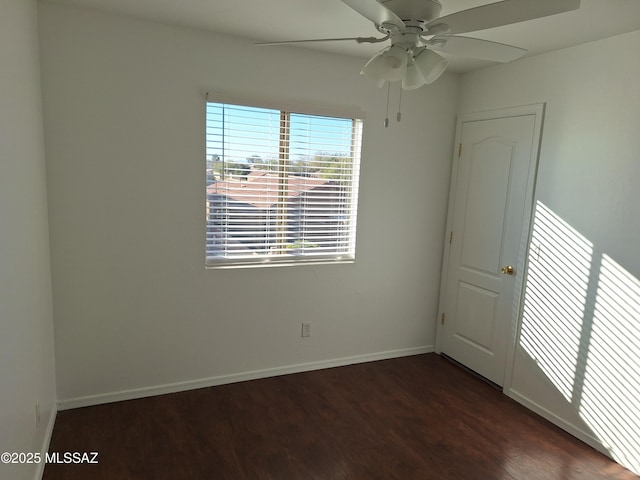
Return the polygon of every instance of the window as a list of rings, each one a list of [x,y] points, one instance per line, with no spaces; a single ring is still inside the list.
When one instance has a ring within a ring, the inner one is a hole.
[[[362,122],[358,119],[309,114],[277,109],[207,101],[206,113],[206,266],[228,266],[286,264],[305,262],[348,262],[355,260],[355,243],[359,166]]]

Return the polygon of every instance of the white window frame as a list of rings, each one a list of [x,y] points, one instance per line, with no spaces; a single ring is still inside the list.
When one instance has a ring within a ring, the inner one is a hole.
[[[289,102],[241,99],[217,93],[206,93],[207,104],[211,103],[254,108],[264,108],[280,111],[280,141],[279,176],[287,174],[286,170],[294,160],[289,158],[288,147],[288,122],[291,115],[304,115],[328,117],[352,121],[350,161],[351,170],[347,208],[348,223],[346,229],[338,229],[347,232],[341,239],[346,241],[345,251],[315,254],[304,249],[290,252],[282,247],[268,254],[251,255],[210,255],[209,244],[211,221],[210,213],[214,203],[208,193],[205,198],[207,215],[205,222],[207,232],[205,242],[205,268],[230,268],[320,264],[355,263],[357,214],[362,136],[363,114],[360,110],[341,107],[314,106],[294,104]],[[287,220],[278,219],[278,229],[286,229]],[[279,216],[283,213],[280,209],[286,200],[278,199]],[[286,196],[278,186],[279,197]],[[205,143],[209,135],[205,132]],[[287,183],[285,178],[283,185]]]

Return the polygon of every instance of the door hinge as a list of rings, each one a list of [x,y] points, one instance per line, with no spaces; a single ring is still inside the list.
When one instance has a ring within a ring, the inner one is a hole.
[[[442,313],[441,320],[441,325],[444,325],[445,321],[445,313]]]
[[[449,242],[451,245],[453,236],[453,231],[451,231],[449,237]]]
[[[459,143],[458,152],[458,157],[462,156],[461,155],[462,147],[462,143]]]

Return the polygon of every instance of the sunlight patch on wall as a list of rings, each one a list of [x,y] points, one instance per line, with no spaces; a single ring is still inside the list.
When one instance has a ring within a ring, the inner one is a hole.
[[[640,472],[640,281],[543,204],[538,202],[536,206],[528,261],[519,344],[533,360],[542,373],[580,416],[592,433],[615,460],[635,472]]]
[[[574,388],[593,250],[592,244],[542,203],[537,201],[535,212],[530,250],[528,260],[529,264],[526,281],[520,344],[567,401],[571,402]]]
[[[595,307],[579,413],[616,460],[636,471],[640,471],[640,313],[640,281],[609,257],[603,254],[599,276]]]

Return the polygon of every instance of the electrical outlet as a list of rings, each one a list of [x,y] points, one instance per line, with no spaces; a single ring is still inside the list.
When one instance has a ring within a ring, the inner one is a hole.
[[[35,406],[35,423],[37,429],[40,425],[41,419],[40,405],[39,401],[36,401]]]
[[[311,335],[311,323],[307,322],[303,322],[302,325],[301,337],[310,337]]]

